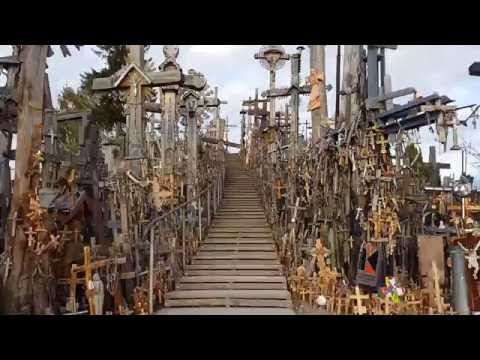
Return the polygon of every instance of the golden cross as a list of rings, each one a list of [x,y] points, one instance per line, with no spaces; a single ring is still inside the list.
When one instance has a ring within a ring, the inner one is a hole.
[[[286,188],[283,184],[281,179],[276,179],[275,184],[275,186],[273,187],[276,191],[277,199],[278,200],[282,198],[282,194],[281,190]]]
[[[28,247],[32,247],[35,239],[34,235],[36,235],[36,232],[34,232],[32,226],[30,226],[28,230],[29,231],[24,231],[25,235],[28,235]]]
[[[356,301],[356,306],[354,306],[354,314],[362,315],[367,313],[367,307],[362,304],[362,300],[367,300],[371,297],[368,295],[361,295],[360,290],[358,284],[355,288],[355,295],[350,295],[350,299]]]

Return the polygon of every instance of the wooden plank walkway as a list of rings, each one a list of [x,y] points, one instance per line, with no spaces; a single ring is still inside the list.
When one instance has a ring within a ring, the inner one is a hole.
[[[275,248],[270,229],[266,222],[254,179],[247,175],[246,171],[242,170],[238,155],[227,155],[227,173],[222,204],[213,220],[209,230],[207,239],[203,242],[191,264],[187,266],[186,273],[176,284],[176,290],[167,294],[165,308],[156,314],[163,315],[203,315],[293,315],[291,300],[278,255]]]

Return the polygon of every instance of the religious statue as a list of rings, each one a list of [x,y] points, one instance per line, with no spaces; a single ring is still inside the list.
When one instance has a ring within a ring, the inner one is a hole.
[[[466,248],[459,241],[458,243],[459,247],[466,253],[465,257],[468,263],[467,264],[468,268],[471,269],[473,268],[474,270],[473,276],[475,280],[477,280],[480,267],[478,261],[479,257],[477,254],[478,249],[480,245],[480,240],[475,246],[474,248],[470,250]]]
[[[97,271],[93,276],[93,287],[95,291],[95,296],[94,294],[93,299],[95,306],[95,315],[103,315],[104,295],[104,286],[98,273]]]

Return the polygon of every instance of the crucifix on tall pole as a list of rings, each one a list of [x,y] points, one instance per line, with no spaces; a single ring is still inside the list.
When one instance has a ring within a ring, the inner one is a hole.
[[[275,89],[276,83],[276,71],[283,67],[286,61],[290,59],[290,57],[285,51],[283,47],[279,45],[265,45],[261,47],[259,52],[254,55],[254,59],[259,59],[262,66],[269,71],[270,79],[269,85],[269,89],[271,90]],[[273,97],[268,100],[270,101],[269,108],[269,126],[274,127],[276,123],[275,118],[275,98]],[[271,144],[270,148],[271,152],[271,156],[272,162],[275,162],[276,157],[273,151],[275,145]]]
[[[310,93],[311,87],[308,85],[300,86],[300,75],[301,53],[304,49],[303,47],[297,47],[298,52],[289,56],[291,60],[291,83],[290,87],[284,88],[272,89],[267,91],[262,94],[263,95],[270,99],[273,98],[290,96],[290,112],[289,116],[290,122],[290,134],[289,157],[291,162],[295,161],[298,141],[299,117],[299,95]]]
[[[262,95],[270,99],[273,98],[290,96],[290,109],[289,120],[290,130],[288,156],[289,156],[289,180],[290,187],[288,199],[291,204],[295,196],[295,183],[294,179],[295,175],[294,167],[297,155],[298,147],[299,117],[299,98],[300,94],[309,94],[311,87],[308,85],[304,86],[300,86],[300,77],[301,53],[304,49],[303,47],[299,46],[296,53],[288,56],[291,61],[291,85],[287,88],[276,88],[266,91]],[[273,196],[273,186],[272,188],[272,198]]]

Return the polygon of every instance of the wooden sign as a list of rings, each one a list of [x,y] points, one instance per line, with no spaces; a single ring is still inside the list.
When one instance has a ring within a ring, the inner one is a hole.
[[[431,269],[432,269],[432,260],[436,263],[438,269],[443,269],[438,272],[440,285],[443,286],[445,279],[443,268],[445,267],[444,260],[444,239],[442,236],[422,235],[417,235],[418,247],[418,251],[419,269],[422,280],[422,286],[427,287],[429,281],[433,281]]]

